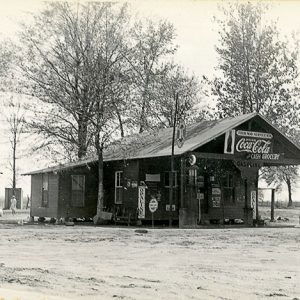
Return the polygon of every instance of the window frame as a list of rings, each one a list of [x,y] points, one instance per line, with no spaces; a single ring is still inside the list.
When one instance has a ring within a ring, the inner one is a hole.
[[[42,173],[42,190],[41,207],[47,208],[48,206],[49,208],[49,174],[47,173]],[[46,186],[44,185],[46,182]]]
[[[234,176],[234,174],[232,173],[225,173],[227,174],[223,177],[223,181],[224,180],[222,185],[223,193],[224,204],[227,205],[234,205],[236,204],[235,195]],[[227,197],[225,197],[225,192],[231,199],[231,200]],[[224,183],[225,180],[225,185]]]
[[[165,171],[164,174],[164,187],[166,188],[170,188],[170,175],[171,171]],[[173,177],[173,188],[179,187],[178,186],[178,171],[173,171],[173,174],[175,174],[175,177]],[[168,179],[166,183],[166,174],[168,174]]]
[[[82,174],[75,174],[71,175],[71,207],[78,207],[78,208],[86,206],[85,205],[85,194],[86,176]],[[74,189],[73,183],[75,179],[75,181],[77,186],[80,186],[81,178],[82,180],[83,178],[82,188],[80,189]],[[77,192],[77,196],[78,198],[78,192],[81,192],[81,197],[80,202],[77,198],[76,201],[74,196],[75,192]],[[80,178],[80,180],[77,180],[77,182],[76,182],[76,178]]]
[[[120,170],[116,171],[115,172],[115,184],[114,188],[115,192],[114,199],[114,204],[119,204],[117,205],[123,204],[123,196],[124,178],[124,172]],[[121,193],[121,197],[119,199],[117,195],[119,195],[117,191],[120,190],[121,190],[120,193]],[[122,173],[122,177],[121,175]]]

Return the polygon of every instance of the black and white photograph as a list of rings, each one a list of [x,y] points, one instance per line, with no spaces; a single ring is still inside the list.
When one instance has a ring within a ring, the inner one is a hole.
[[[154,300],[257,300],[300,300],[300,0],[255,1],[199,0],[8,0],[0,0],[0,300]]]

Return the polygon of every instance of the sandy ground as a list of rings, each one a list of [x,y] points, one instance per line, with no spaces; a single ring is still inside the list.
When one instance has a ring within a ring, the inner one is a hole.
[[[19,300],[98,299],[295,299],[300,299],[300,228],[238,228],[185,230],[173,229],[149,229],[147,234],[136,233],[134,228],[129,228],[81,226],[67,227],[63,225],[24,225],[0,223],[0,300]]]

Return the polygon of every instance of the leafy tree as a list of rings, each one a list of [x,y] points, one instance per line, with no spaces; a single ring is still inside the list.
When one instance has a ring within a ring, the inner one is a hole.
[[[293,185],[296,184],[297,178],[299,174],[298,175],[298,170],[299,169],[294,166],[282,166],[278,167],[270,167],[264,171],[262,173],[262,178],[264,178],[268,184],[276,184],[280,189],[282,186],[283,181],[287,186],[288,190],[288,205],[289,207],[293,205],[292,196]]]
[[[221,26],[220,35],[220,44],[216,49],[220,59],[219,68],[223,75],[215,79],[212,86],[214,94],[217,96],[217,105],[219,110],[225,115],[236,115],[255,111],[260,113],[272,120],[281,127],[288,125],[286,120],[291,120],[295,123],[293,109],[299,109],[299,103],[293,98],[298,91],[295,82],[298,77],[297,60],[298,53],[297,48],[292,51],[287,42],[279,40],[278,36],[279,34],[275,24],[264,24],[263,19],[263,14],[266,7],[260,4],[249,3],[237,3],[224,10],[226,18],[219,21]],[[281,118],[284,114],[285,118]]]
[[[288,42],[279,39],[279,33],[275,23],[268,24],[262,19],[267,8],[264,4],[249,2],[231,4],[223,10],[226,18],[218,20],[220,27],[220,42],[216,49],[220,59],[218,67],[222,75],[212,80],[212,90],[217,99],[217,107],[220,114],[224,116],[234,116],[243,113],[258,112],[267,117],[288,135],[295,138],[293,131],[299,126],[300,118],[300,103],[296,100],[299,95],[297,59],[298,55],[298,47],[292,47]],[[290,184],[294,182],[297,167],[278,168],[278,178],[284,179],[288,175]],[[270,171],[270,179],[274,178],[272,169]],[[290,194],[292,189],[288,189]],[[288,198],[291,199],[291,193]]]

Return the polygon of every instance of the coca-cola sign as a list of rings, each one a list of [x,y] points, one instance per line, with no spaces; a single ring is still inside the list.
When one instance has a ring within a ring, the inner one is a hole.
[[[236,133],[236,140],[235,151],[239,153],[243,153],[243,152],[247,153],[256,154],[268,154],[272,152],[272,141],[273,135],[269,133],[246,131],[238,130]]]

